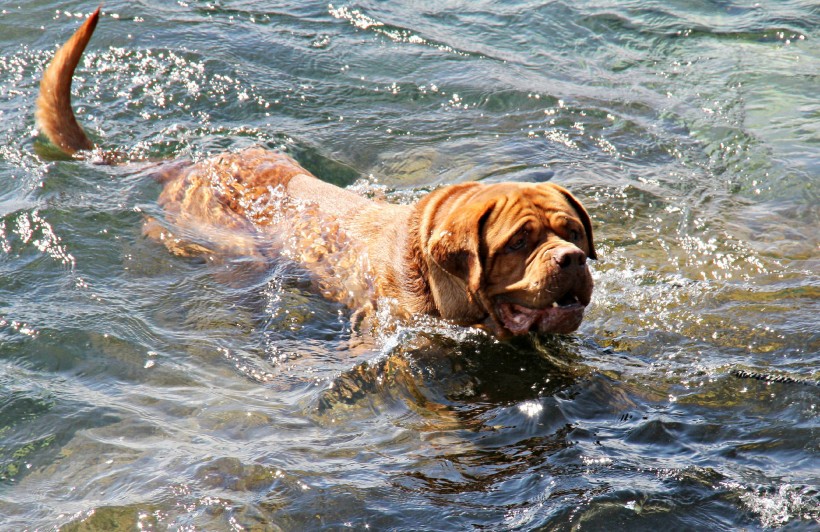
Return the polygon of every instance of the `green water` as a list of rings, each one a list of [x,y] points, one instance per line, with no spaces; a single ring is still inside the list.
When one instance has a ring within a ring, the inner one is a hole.
[[[115,167],[53,158],[35,138],[33,107],[41,71],[55,49],[97,4],[27,1],[0,5],[0,323],[0,530],[169,530],[764,529],[811,530],[820,526],[820,317],[820,205],[817,188],[820,165],[820,10],[813,2],[434,2],[105,2],[103,17],[73,86],[78,117],[98,143],[125,153],[134,163]],[[400,202],[411,201],[437,185],[472,180],[551,180],[574,190],[592,214],[598,248],[593,302],[581,329],[571,337],[526,339],[502,344],[473,331],[429,321],[383,332],[376,347],[351,343],[348,311],[314,294],[304,272],[288,263],[253,272],[240,260],[216,263],[178,258],[140,234],[144,216],[161,216],[147,159],[194,158],[253,145],[285,149],[323,179]]]

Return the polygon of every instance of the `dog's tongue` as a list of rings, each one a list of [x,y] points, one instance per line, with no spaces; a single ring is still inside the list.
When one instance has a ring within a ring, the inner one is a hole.
[[[510,303],[502,303],[498,307],[501,320],[506,328],[516,335],[525,333],[529,331],[534,323],[546,315],[550,309],[533,309]]]

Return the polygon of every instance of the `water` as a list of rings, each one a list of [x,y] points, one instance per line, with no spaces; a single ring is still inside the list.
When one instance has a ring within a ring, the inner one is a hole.
[[[594,302],[581,329],[571,337],[526,339],[502,345],[477,333],[428,320],[383,332],[376,346],[351,342],[347,310],[314,294],[303,272],[283,263],[261,273],[240,262],[179,259],[140,234],[144,215],[160,215],[146,162],[113,167],[56,159],[34,138],[33,107],[39,75],[53,51],[97,4],[28,1],[0,5],[0,396],[0,520],[2,529],[356,530],[572,529],[816,529],[820,524],[820,374],[818,232],[820,10],[810,1],[588,2],[437,2],[405,3],[105,2],[105,14],[73,86],[78,115],[96,141],[137,161],[209,154],[256,145],[283,148],[328,181],[405,203],[444,182],[551,179],[574,190],[591,211],[599,245]]]

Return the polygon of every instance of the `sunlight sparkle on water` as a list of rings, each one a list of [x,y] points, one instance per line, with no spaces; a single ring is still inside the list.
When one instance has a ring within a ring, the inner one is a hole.
[[[543,410],[543,406],[540,402],[534,401],[528,401],[523,403],[518,406],[519,410],[530,418],[534,418],[540,414]]]

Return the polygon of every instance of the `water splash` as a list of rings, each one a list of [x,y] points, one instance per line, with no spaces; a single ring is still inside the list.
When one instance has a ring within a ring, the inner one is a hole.
[[[68,250],[67,246],[62,243],[62,239],[57,235],[52,226],[40,213],[38,209],[21,212],[9,220],[11,227],[7,228],[7,220],[0,221],[0,250],[7,254],[15,252],[20,252],[28,246],[32,246],[42,253],[47,255],[57,262],[73,270],[76,264],[75,258]]]
[[[820,526],[820,493],[816,487],[811,487],[788,484],[783,484],[773,488],[763,488],[755,490],[750,490],[741,495],[741,499],[752,512],[759,515],[762,525],[767,528],[774,528],[781,527],[793,520],[798,520],[804,522],[813,521],[816,526]]]
[[[337,8],[328,3],[328,13],[335,18],[347,21],[356,28],[385,36],[393,42],[427,46],[434,48],[440,51],[462,56],[469,56],[469,53],[455,49],[449,45],[425,39],[413,31],[395,26],[388,25],[369,16],[359,9],[351,9],[347,5]]]

